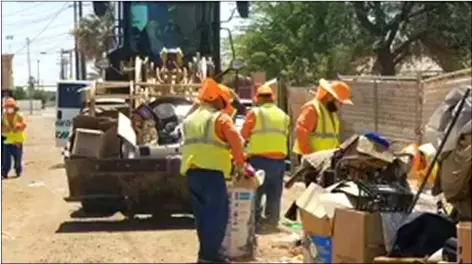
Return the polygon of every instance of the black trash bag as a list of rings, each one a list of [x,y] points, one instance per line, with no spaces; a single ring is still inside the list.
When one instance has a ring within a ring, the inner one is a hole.
[[[445,216],[432,213],[420,212],[416,212],[409,215],[397,230],[392,249],[388,257],[402,257],[421,258],[431,255],[443,247],[446,241],[452,237],[456,238],[456,227],[454,222]]]
[[[442,256],[443,260],[450,262],[456,262],[457,260],[457,256],[458,242],[456,238],[451,238],[447,240],[443,248],[443,252]]]

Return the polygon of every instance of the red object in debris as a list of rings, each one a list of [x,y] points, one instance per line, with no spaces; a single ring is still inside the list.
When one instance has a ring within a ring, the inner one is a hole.
[[[245,176],[248,178],[254,177],[255,175],[255,170],[253,166],[248,163],[246,163],[245,170]]]

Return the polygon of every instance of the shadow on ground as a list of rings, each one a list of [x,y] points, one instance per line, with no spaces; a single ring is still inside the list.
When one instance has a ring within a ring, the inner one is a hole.
[[[56,233],[74,233],[97,232],[115,232],[159,230],[173,230],[194,229],[194,219],[190,217],[169,217],[161,218],[151,217],[153,218],[141,219],[134,219],[114,220],[106,219],[96,220],[96,219],[85,221],[86,220],[78,221],[69,221],[62,223],[56,231]]]
[[[61,169],[65,168],[65,164],[63,163],[58,164],[54,165],[49,168],[50,170]]]

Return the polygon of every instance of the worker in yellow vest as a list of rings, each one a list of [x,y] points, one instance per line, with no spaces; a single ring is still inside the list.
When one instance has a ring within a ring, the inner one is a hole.
[[[342,104],[352,105],[351,96],[351,89],[349,85],[341,81],[335,81],[329,82],[323,79],[321,79],[314,99],[302,106],[301,112],[297,120],[295,129],[296,139],[294,144],[293,151],[300,157],[318,151],[335,148],[340,145],[339,135],[340,131],[340,123],[338,115],[336,113]]]
[[[411,164],[411,168],[408,175],[410,179],[416,180],[417,186],[418,188],[424,179],[431,162],[436,152],[436,150],[432,144],[428,143],[418,146],[418,144],[411,144],[404,148],[402,152],[411,154],[413,157]],[[439,171],[439,163],[436,161],[427,182],[427,187],[432,187]]]
[[[197,233],[200,243],[200,248],[198,256],[198,262],[227,262],[226,258],[220,253],[228,222],[229,214],[229,206],[226,179],[230,179],[232,168],[232,159],[234,160],[236,172],[243,175],[245,164],[242,139],[231,118],[226,113],[231,109],[231,98],[229,90],[219,86],[213,79],[206,79],[202,84],[199,95],[200,104],[197,109],[184,119],[182,128],[184,140],[182,150],[182,157],[181,174],[186,176],[194,211]]]
[[[250,163],[256,170],[265,170],[266,176],[264,183],[258,190],[256,198],[256,222],[257,232],[262,232],[266,229],[272,230],[277,228],[280,216],[282,191],[283,189],[283,179],[285,171],[285,159],[288,152],[289,118],[287,114],[275,105],[275,96],[272,89],[266,85],[262,85],[257,90],[256,95],[253,100],[257,106],[253,108],[247,113],[242,127],[241,134],[244,140],[248,143],[246,152]],[[262,215],[262,195],[266,195],[265,218]]]
[[[2,154],[2,165],[1,169],[2,179],[6,179],[10,170],[12,158],[14,161],[14,166],[17,177],[20,177],[22,172],[22,164],[23,144],[25,140],[25,124],[24,119],[14,99],[12,98],[8,98],[3,105],[2,122],[2,135],[5,139],[4,151]]]

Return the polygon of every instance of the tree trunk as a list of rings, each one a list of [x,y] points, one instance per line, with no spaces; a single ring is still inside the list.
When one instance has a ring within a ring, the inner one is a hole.
[[[389,47],[383,47],[376,52],[377,58],[378,72],[382,75],[395,75],[396,72],[395,69],[394,57]]]

